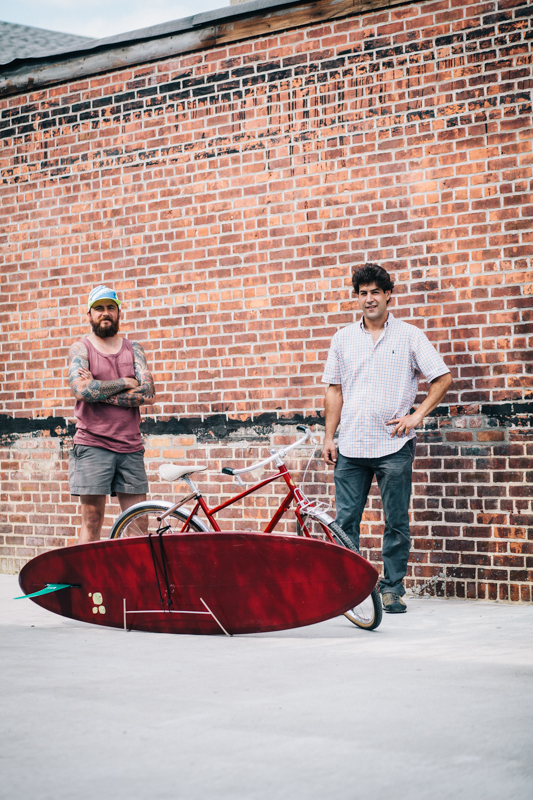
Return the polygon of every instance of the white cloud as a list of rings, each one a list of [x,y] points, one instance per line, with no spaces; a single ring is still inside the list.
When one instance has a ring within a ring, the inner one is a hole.
[[[229,5],[229,0],[15,0],[0,0],[0,20],[30,26],[97,38],[101,38],[173,20]]]

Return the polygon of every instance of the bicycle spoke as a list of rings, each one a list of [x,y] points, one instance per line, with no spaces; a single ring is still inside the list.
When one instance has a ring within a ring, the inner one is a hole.
[[[160,516],[167,511],[166,507],[153,502],[148,502],[141,508],[136,508],[131,513],[125,512],[115,525],[111,533],[111,538],[145,536],[149,534],[170,533],[180,533],[198,531],[203,529],[193,520],[187,523],[189,512],[185,513],[178,510],[166,517],[163,521],[158,520]]]

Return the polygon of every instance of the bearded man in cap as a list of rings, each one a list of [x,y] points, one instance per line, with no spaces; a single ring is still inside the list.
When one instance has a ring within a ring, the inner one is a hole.
[[[131,342],[118,334],[120,319],[120,301],[115,291],[107,286],[96,286],[89,295],[87,317],[92,329],[90,335],[72,345],[69,355],[69,384],[75,399],[76,432],[69,458],[69,480],[71,495],[81,497],[82,519],[79,543],[99,540],[104,518],[107,495],[117,496],[122,510],[146,499],[148,483],[144,465],[144,448],[140,433],[140,405],[152,405],[155,401],[154,384],[146,362],[144,351],[139,342]]]

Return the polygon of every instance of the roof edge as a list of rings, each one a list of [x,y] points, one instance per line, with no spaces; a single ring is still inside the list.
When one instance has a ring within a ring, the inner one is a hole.
[[[311,0],[251,0],[251,2],[212,11],[91,42],[59,53],[15,60],[0,66],[0,97],[22,94],[49,86],[168,58],[242,40],[315,23],[413,3],[421,0]]]
[[[52,52],[48,55],[25,56],[0,65],[0,75],[8,67],[17,68],[25,64],[29,65],[46,62],[61,56],[66,58],[72,54],[79,54],[108,49],[123,45],[128,45],[146,40],[161,38],[210,24],[219,20],[226,20],[260,12],[265,9],[274,8],[295,4],[299,0],[251,0],[249,2],[234,6],[222,7],[218,9],[130,31],[99,39],[94,38],[90,41]]]

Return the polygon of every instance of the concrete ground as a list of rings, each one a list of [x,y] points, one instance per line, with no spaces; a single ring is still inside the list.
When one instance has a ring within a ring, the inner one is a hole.
[[[219,800],[325,800],[491,800],[531,798],[533,766],[532,740],[533,607],[413,598],[406,615],[386,617],[375,633],[358,630],[342,617],[313,626],[284,632],[230,638],[129,633],[75,622],[50,614],[28,600],[12,600],[20,593],[16,576],[0,575],[1,704],[0,709],[0,797],[4,800]]]

